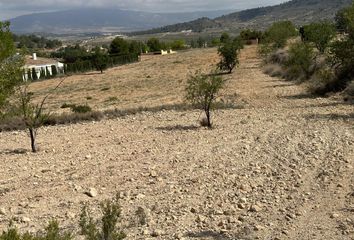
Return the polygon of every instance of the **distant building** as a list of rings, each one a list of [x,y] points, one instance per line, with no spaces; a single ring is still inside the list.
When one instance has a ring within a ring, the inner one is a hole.
[[[37,74],[37,79],[43,78],[46,76],[52,76],[53,74],[53,68],[56,68],[57,73],[64,73],[64,64],[54,59],[37,57],[36,53],[32,53],[34,54],[31,56],[26,56],[25,59],[24,72],[23,79],[26,81],[30,79],[33,79],[33,72],[31,71],[35,71],[36,76]],[[31,76],[28,76],[30,72]]]

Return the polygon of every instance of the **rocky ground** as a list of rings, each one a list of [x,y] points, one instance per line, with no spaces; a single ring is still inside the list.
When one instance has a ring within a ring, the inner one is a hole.
[[[254,48],[247,48],[243,53],[240,67],[229,78],[227,90],[235,93],[242,108],[215,111],[213,117],[215,125],[213,131],[198,127],[199,111],[162,111],[158,113],[143,113],[118,119],[64,126],[48,127],[41,129],[38,138],[39,153],[33,154],[29,152],[29,139],[25,132],[0,133],[0,229],[6,229],[10,219],[15,219],[15,223],[21,231],[34,231],[44,227],[51,218],[57,218],[64,229],[77,231],[81,205],[87,202],[97,215],[99,202],[119,194],[123,217],[121,224],[130,239],[342,239],[354,239],[354,107],[333,98],[329,99],[315,98],[307,95],[302,87],[263,74]],[[93,190],[93,198],[84,193]],[[141,219],[144,214],[146,223]],[[139,208],[141,214],[135,214]]]

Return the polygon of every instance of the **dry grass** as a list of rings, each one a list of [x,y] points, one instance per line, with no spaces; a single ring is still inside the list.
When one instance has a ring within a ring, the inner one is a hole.
[[[218,58],[216,49],[205,49],[201,50],[193,50],[172,55],[166,56],[158,56],[146,59],[140,62],[110,69],[103,74],[95,73],[95,72],[78,75],[69,76],[55,95],[51,96],[47,104],[51,110],[57,112],[63,103],[78,104],[83,105],[88,104],[96,110],[103,110],[115,108],[122,109],[144,107],[152,107],[164,104],[179,104],[183,102],[183,93],[188,75],[199,69],[206,71],[212,70],[218,61]],[[38,82],[31,84],[31,88],[38,100],[57,84],[58,78],[45,81]]]

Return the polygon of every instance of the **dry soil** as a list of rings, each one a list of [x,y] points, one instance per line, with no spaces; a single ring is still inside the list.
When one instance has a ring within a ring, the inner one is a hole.
[[[236,104],[242,105],[243,109],[218,110],[213,113],[214,129],[208,130],[198,126],[199,111],[163,111],[156,113],[145,112],[123,118],[65,126],[46,127],[40,130],[38,137],[39,152],[35,154],[29,153],[29,140],[25,131],[0,133],[0,229],[6,229],[10,219],[15,219],[15,223],[21,231],[35,231],[45,226],[50,219],[57,218],[64,229],[77,231],[81,205],[86,201],[98,215],[98,203],[119,193],[122,210],[121,226],[128,235],[128,239],[226,239],[354,239],[354,107],[334,98],[315,98],[307,95],[303,86],[270,77],[262,73],[260,60],[257,56],[255,47],[249,47],[242,51],[241,64],[232,75],[225,76],[228,80],[227,87],[224,93],[235,97]],[[94,89],[88,94],[98,99],[97,108],[105,108],[104,101],[108,96],[101,95],[103,86],[110,87],[110,94],[119,93],[121,107],[134,107],[142,104],[157,105],[165,102],[176,103],[182,101],[184,83],[188,72],[206,64],[206,69],[217,61],[215,49],[182,53],[172,56],[156,58],[110,70],[100,77],[106,82],[96,82],[94,76],[73,76],[67,86],[73,90],[60,93],[52,106],[57,106],[70,98],[79,103],[85,95],[72,84]],[[141,225],[135,213],[140,206],[146,217],[146,224]],[[39,94],[55,80],[36,84]],[[88,197],[85,192],[94,187],[98,193],[96,197]]]

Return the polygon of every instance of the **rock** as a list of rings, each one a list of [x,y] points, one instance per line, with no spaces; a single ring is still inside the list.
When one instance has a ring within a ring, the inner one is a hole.
[[[249,185],[243,184],[238,188],[241,190],[245,192],[251,192],[252,190],[252,189]]]
[[[136,196],[137,199],[141,199],[145,198],[145,195],[140,193]]]
[[[254,225],[254,230],[256,231],[260,231],[264,229],[264,227],[260,225],[256,225],[255,227]]]
[[[71,212],[67,212],[66,215],[66,217],[70,219],[73,219],[77,216],[75,214]]]
[[[155,178],[156,177],[158,176],[156,171],[152,170],[150,173],[150,176]]]
[[[85,158],[87,160],[92,159],[92,157],[89,153],[89,155],[86,155]]]
[[[254,205],[252,205],[249,210],[252,212],[258,212],[262,211],[262,210],[261,206],[260,206],[256,204]]]
[[[74,185],[74,190],[78,192],[80,192],[82,189],[82,187],[78,185]]]
[[[335,219],[340,217],[340,215],[336,213],[332,213],[330,216],[330,218]]]
[[[157,237],[162,235],[163,233],[161,230],[157,229],[155,229],[151,234],[152,237]]]
[[[19,220],[24,223],[28,223],[31,222],[31,219],[27,217],[23,217]]]
[[[247,203],[247,198],[243,197],[239,199],[241,200],[238,202],[243,203]]]
[[[201,223],[205,223],[206,221],[206,217],[202,216],[203,215],[198,215],[196,221],[196,222]]]
[[[86,195],[93,198],[97,196],[98,194],[97,190],[94,188],[89,188],[89,190],[85,192]]]
[[[240,209],[245,209],[246,208],[245,204],[241,203],[240,203],[236,206]]]
[[[6,211],[7,212],[5,208],[0,208],[0,215],[6,215]]]
[[[197,210],[196,209],[192,207],[190,211],[192,212],[190,213],[197,213]]]

